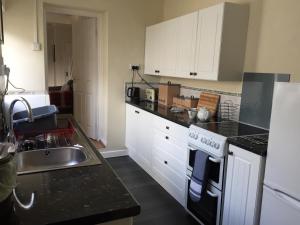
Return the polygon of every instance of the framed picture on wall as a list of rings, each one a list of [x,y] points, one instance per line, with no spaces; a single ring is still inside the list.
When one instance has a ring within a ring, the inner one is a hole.
[[[1,19],[0,24],[0,43],[3,44],[4,42],[4,38],[3,23],[3,12],[2,8],[3,10],[2,0],[0,0],[0,21]]]

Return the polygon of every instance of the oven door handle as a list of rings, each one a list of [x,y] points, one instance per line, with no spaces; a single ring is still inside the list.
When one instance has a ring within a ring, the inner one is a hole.
[[[220,163],[222,161],[220,159],[216,159],[212,157],[209,157],[209,160],[215,163]]]
[[[212,191],[207,190],[207,194],[214,198],[218,197],[218,195],[214,193],[210,192]]]

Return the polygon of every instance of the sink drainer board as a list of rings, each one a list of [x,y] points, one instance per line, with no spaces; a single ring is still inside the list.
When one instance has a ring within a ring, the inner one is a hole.
[[[35,133],[35,132],[30,134],[28,133],[25,134],[17,133],[17,139],[19,143],[19,147],[18,151],[20,152],[25,151],[39,149],[44,149],[61,147],[65,147],[72,146],[76,144],[74,140],[75,130],[71,123],[69,122],[67,126],[59,129],[57,129],[42,133]]]

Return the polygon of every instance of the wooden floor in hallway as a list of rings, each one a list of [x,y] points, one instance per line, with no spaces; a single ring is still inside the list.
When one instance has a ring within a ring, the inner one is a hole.
[[[198,224],[192,217],[188,215],[183,207],[170,195],[151,177],[137,164],[128,156],[123,156],[125,157],[120,157],[107,159],[110,164],[135,198],[141,206],[141,214],[134,218],[134,225],[196,225]]]

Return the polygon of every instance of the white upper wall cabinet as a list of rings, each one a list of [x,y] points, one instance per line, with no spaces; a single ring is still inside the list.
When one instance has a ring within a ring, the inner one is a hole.
[[[162,23],[147,27],[146,32],[146,38],[145,53],[146,51],[145,60],[145,74],[149,74],[156,75],[164,74],[167,76],[170,74],[174,74],[175,70],[176,44],[177,20],[173,19],[174,20],[169,20]]]
[[[217,80],[218,76],[218,68],[220,55],[221,45],[222,26],[223,14],[223,4],[222,4],[199,11],[198,23],[197,38],[196,57],[196,61],[195,70],[196,74],[195,78],[201,79],[212,80]]]
[[[175,66],[175,72],[173,75],[184,78],[190,78],[192,71],[195,71],[195,65],[196,43],[197,32],[198,18],[198,11],[190,14],[182,16],[177,18],[178,24],[177,22],[176,43],[175,49],[176,47]]]
[[[146,29],[145,68],[145,74],[208,80],[215,80],[232,81],[241,80],[243,71],[248,22],[248,6],[231,3],[222,3],[217,5],[183,16],[151,26]]]

